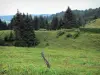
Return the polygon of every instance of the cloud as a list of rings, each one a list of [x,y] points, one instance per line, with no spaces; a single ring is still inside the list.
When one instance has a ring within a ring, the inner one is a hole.
[[[83,9],[94,8],[98,7],[100,6],[99,2],[100,4],[100,0],[0,0],[0,15],[6,15],[15,14],[18,8],[21,12],[23,12],[27,13],[27,12],[31,14],[43,14],[45,13],[50,14],[66,10],[69,5],[71,8],[72,9],[81,9],[85,10]]]

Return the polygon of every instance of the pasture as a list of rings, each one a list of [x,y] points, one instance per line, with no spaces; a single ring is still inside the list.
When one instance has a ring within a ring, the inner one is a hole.
[[[75,49],[71,48],[61,49],[62,48],[58,49],[54,49],[42,48],[29,48],[13,47],[2,47],[1,45],[0,50],[0,75],[99,75],[100,73],[100,50],[92,49],[87,49],[89,50],[83,49]],[[51,66],[51,67],[49,70],[46,66],[42,58],[40,53],[41,53],[42,50],[44,50],[45,55],[49,62]]]
[[[98,27],[93,28],[94,27],[92,24],[92,29],[91,27],[87,26],[86,29],[81,29],[80,34],[77,38],[74,38],[75,34],[76,36],[76,31],[70,30],[66,30],[48,31],[35,31],[36,33],[36,37],[39,39],[40,43],[38,46],[34,47],[29,47],[31,48],[26,47],[22,47],[6,46],[0,46],[0,75],[100,75],[100,31]],[[49,70],[46,66],[42,57],[41,56],[41,52],[44,51],[45,56],[49,62],[51,66],[51,67]],[[5,39],[4,38],[5,35],[9,35],[10,31],[11,30],[7,30],[5,31],[0,31],[0,34],[2,34],[1,39]],[[58,35],[59,32],[65,32],[62,34]],[[98,19],[94,24],[97,23]],[[68,36],[71,35],[70,37]]]

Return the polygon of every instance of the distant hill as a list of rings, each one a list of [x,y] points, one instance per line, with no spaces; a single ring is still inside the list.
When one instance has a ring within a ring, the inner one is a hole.
[[[7,22],[8,24],[10,22],[13,17],[13,15],[9,15],[5,16],[0,16],[0,19]]]
[[[89,8],[91,9],[81,10],[72,10],[78,20],[80,18],[86,22],[91,21],[95,19],[100,18],[100,7],[98,8],[93,9]],[[52,14],[49,18],[49,20],[52,20],[53,17],[56,16],[59,18],[62,18],[64,15],[65,11],[61,11],[63,12],[59,12],[55,14]]]
[[[77,19],[81,18],[83,20],[88,22],[89,21],[93,20],[97,18],[100,18],[100,7],[98,8],[85,10],[72,10],[75,15],[76,15]],[[58,18],[62,18],[65,12],[66,11],[61,11],[63,12],[59,12],[54,14],[30,14],[34,17],[35,16],[41,16],[39,15],[44,16],[48,16],[48,20],[51,21],[54,16],[57,16]],[[14,15],[8,15],[6,16],[0,16],[1,19],[9,23],[11,20],[13,16]]]
[[[7,22],[8,24],[10,22],[14,15],[7,15],[5,16],[0,16],[0,19]],[[32,17],[37,16],[50,16],[50,14],[32,14]]]

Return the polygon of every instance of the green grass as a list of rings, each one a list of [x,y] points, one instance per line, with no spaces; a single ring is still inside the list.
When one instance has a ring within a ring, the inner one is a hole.
[[[36,34],[38,38],[39,40],[40,38],[40,44],[36,47],[41,48],[46,47],[52,49],[67,49],[65,48],[69,49],[67,48],[71,49],[69,48],[76,49],[85,49],[83,50],[88,49],[100,49],[100,34],[99,33],[95,33],[83,32],[80,33],[79,37],[75,38],[77,39],[71,38],[67,38],[66,35],[70,33],[71,34],[72,34],[73,36],[74,32],[67,32],[63,35],[58,38],[56,38],[57,32],[58,31],[53,31],[49,32],[51,31],[47,31],[45,32],[36,32]],[[49,45],[50,46],[46,46],[47,42]]]
[[[62,49],[67,49],[65,48],[69,49],[67,48],[71,49],[69,48],[76,49],[98,49],[96,50],[100,49],[100,33],[96,32],[98,33],[95,32],[95,33],[91,31],[90,32],[86,32],[85,30],[85,32],[81,31],[79,37],[78,36],[75,40],[73,37],[69,38],[65,36],[70,33],[70,34],[74,35],[75,33],[75,31],[65,31],[64,29],[65,33],[63,35],[58,37],[59,38],[56,37],[58,32],[59,31],[36,31],[36,37],[39,39],[40,43],[37,47],[38,48],[46,48],[44,47],[52,49],[57,49],[61,48]],[[4,32],[0,38],[4,38],[4,36],[9,34],[11,32],[7,30],[6,32],[5,30]],[[0,35],[1,34],[3,31],[0,31]]]
[[[57,34],[59,31],[42,31],[44,30],[39,31],[35,31],[36,33],[36,37],[39,39],[40,43],[39,45],[34,48],[21,47],[17,47],[11,46],[10,47],[4,46],[0,46],[0,75],[100,75],[100,32],[99,27],[98,25],[100,24],[99,21],[100,21],[98,18],[96,21],[92,23],[87,25],[84,29],[81,29],[79,37],[78,37],[74,39],[73,37],[76,33],[75,29],[67,30],[66,29],[62,30],[60,30],[66,32],[62,35],[58,37],[57,38]],[[44,50],[45,55],[49,62],[51,66],[51,67],[49,70],[46,66],[42,58],[40,52],[41,54],[42,50]],[[9,35],[10,31],[11,30],[8,30],[4,31],[0,31],[0,38],[3,39],[5,35]],[[65,37],[69,34],[70,34],[73,36],[69,38],[67,37]]]
[[[100,28],[100,19],[95,19],[97,20],[90,21],[90,23],[86,24],[85,28]]]
[[[56,49],[40,48],[29,48],[13,47],[2,47],[1,45],[0,50],[0,75],[19,75],[17,74],[22,75],[99,75],[100,73],[100,53],[99,53],[100,51],[98,50],[93,49],[89,50],[83,50],[70,48],[69,50],[69,48],[63,49],[59,48],[61,49]],[[47,58],[51,65],[51,69],[47,69],[47,68],[42,58],[40,53],[41,53],[42,50],[44,50],[46,58]]]
[[[65,31],[65,34],[64,34],[58,38],[56,36],[58,31],[36,31],[36,35],[39,40],[40,40],[40,44],[35,48],[30,48],[12,47],[5,47],[1,46],[0,49],[0,75],[36,75],[99,75],[100,73],[100,35],[99,33],[85,32],[81,32],[81,33],[78,38],[74,39],[75,38],[67,38],[66,35],[70,33],[70,34],[74,35],[75,31]],[[48,59],[51,65],[51,69],[47,69],[47,68],[40,54],[42,50],[44,50],[46,58]],[[6,33],[11,31],[4,31],[3,37],[5,36],[4,34],[8,34]],[[49,45],[50,46],[46,46],[47,42]]]

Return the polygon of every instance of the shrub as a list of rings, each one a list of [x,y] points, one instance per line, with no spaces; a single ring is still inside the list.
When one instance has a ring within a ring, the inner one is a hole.
[[[4,38],[4,40],[6,43],[9,39],[10,38],[6,35]]]
[[[15,41],[15,44],[14,45],[18,47],[23,47],[28,46],[25,41]]]
[[[47,41],[47,38],[49,37],[44,37],[44,41]]]
[[[40,43],[39,40],[38,41],[35,37],[34,41],[35,39],[34,44],[31,40],[27,41],[22,40],[20,41],[21,40],[16,40],[14,45],[18,47],[32,47],[38,45]]]
[[[4,38],[4,41],[7,42],[12,42],[16,39],[15,38],[12,32],[11,32],[9,36],[7,34]]]
[[[57,37],[56,35],[57,39],[58,37],[63,35],[64,34],[66,33],[63,31],[58,31],[57,33]]]
[[[5,41],[1,39],[0,40],[0,46],[5,46]]]
[[[100,28],[80,28],[81,31],[86,32],[98,33],[100,33]]]
[[[35,46],[39,44],[41,42],[36,38],[35,37],[35,41],[33,46]]]
[[[45,46],[49,46],[49,45],[48,41]]]
[[[65,36],[68,38],[72,37],[72,34],[69,33]]]
[[[11,32],[9,36],[8,42],[9,40],[10,42],[15,40],[14,34]]]
[[[73,36],[74,39],[78,37],[79,37],[80,33],[80,31],[76,31],[76,32]]]

